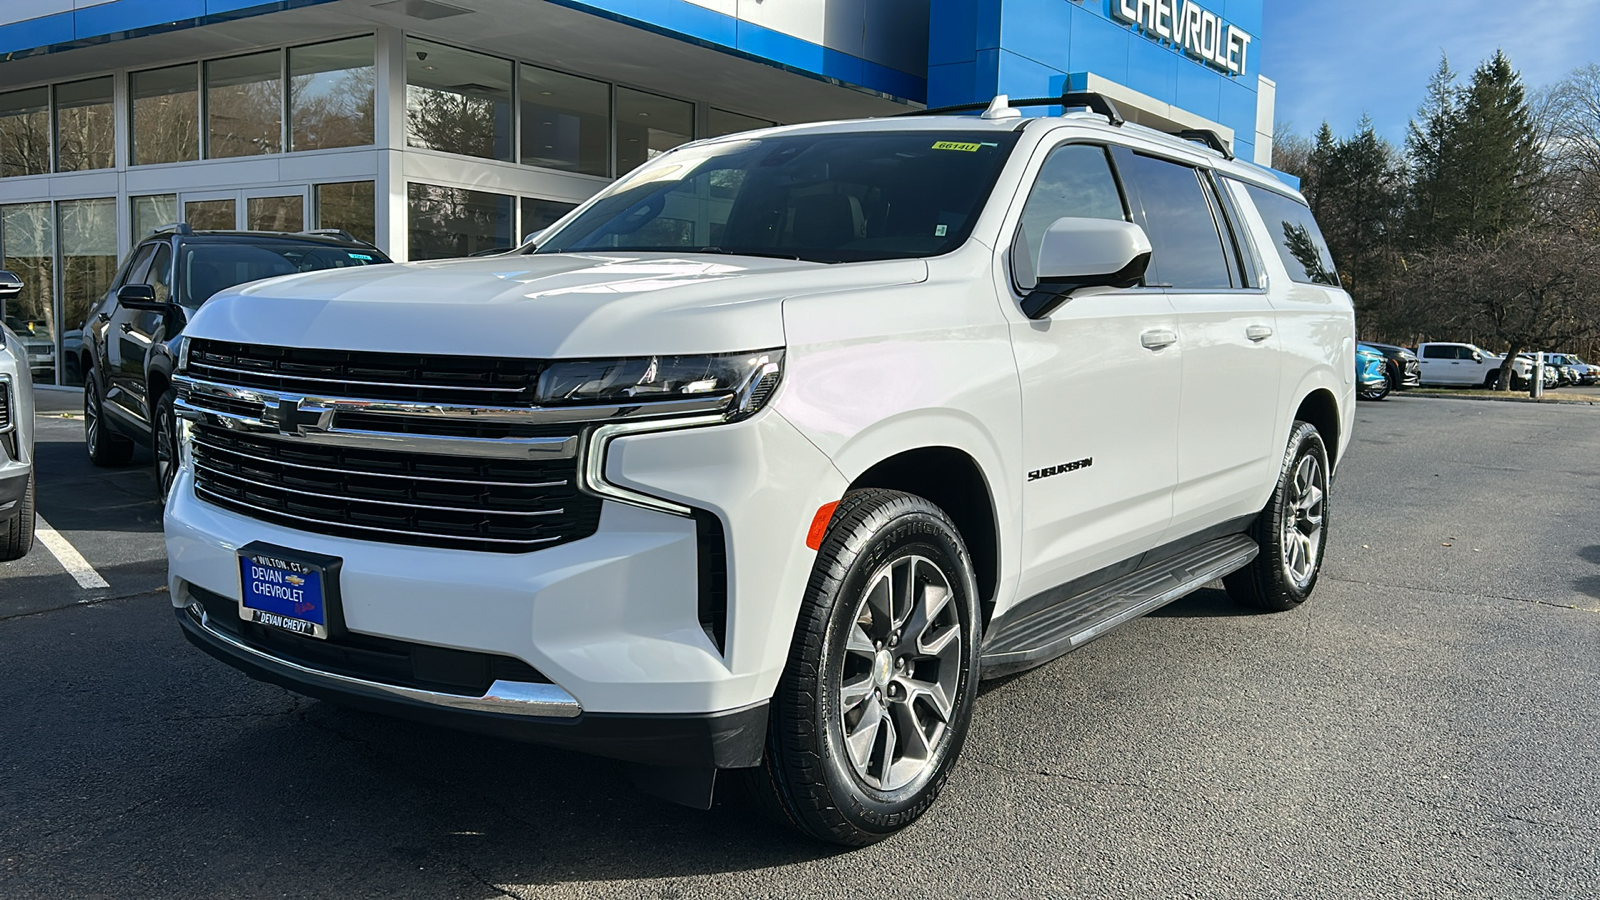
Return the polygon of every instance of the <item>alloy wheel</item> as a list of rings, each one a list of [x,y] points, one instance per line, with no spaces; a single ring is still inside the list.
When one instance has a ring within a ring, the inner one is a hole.
[[[174,422],[170,411],[164,407],[158,410],[155,451],[155,461],[158,486],[163,498],[167,495],[173,482],[175,471],[175,450],[176,444]]]
[[[1280,541],[1285,571],[1296,587],[1304,589],[1316,573],[1322,539],[1326,496],[1321,464],[1315,455],[1305,455],[1297,464],[1289,482],[1281,528]]]
[[[100,438],[100,406],[97,392],[92,381],[84,386],[84,413],[86,444],[89,452],[92,456],[96,451]]]
[[[839,690],[839,705],[845,748],[855,774],[867,785],[887,793],[911,784],[928,772],[948,732],[963,662],[960,620],[949,578],[930,558],[909,555],[887,563],[870,578],[849,626]]]

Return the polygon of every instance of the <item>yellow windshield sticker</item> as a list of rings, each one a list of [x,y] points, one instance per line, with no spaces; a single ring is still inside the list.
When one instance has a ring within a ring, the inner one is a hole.
[[[933,144],[932,149],[937,150],[951,150],[969,152],[977,152],[983,144],[977,143],[969,143],[946,141],[941,141]]]

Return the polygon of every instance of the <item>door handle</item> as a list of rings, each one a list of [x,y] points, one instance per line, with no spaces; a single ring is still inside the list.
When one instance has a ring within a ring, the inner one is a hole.
[[[1246,336],[1250,341],[1258,343],[1267,339],[1272,336],[1273,330],[1269,327],[1262,325],[1252,325],[1247,327],[1246,332]]]
[[[1175,332],[1165,329],[1154,329],[1141,333],[1141,343],[1144,348],[1151,350],[1159,350],[1174,344],[1179,340]]]

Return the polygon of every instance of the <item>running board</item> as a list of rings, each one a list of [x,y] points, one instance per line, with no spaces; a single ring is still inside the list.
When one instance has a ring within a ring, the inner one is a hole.
[[[1248,536],[1236,534],[1214,540],[1159,561],[1100,586],[1030,612],[1015,620],[1002,618],[985,642],[981,659],[982,677],[989,678],[1011,674],[1044,664],[1103,635],[1122,624],[1150,612],[1250,563],[1259,554],[1259,546]]]

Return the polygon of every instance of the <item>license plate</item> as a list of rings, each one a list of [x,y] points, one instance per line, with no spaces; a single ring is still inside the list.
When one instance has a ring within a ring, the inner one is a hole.
[[[240,616],[242,620],[313,638],[326,639],[337,622],[337,559],[308,554],[254,542],[237,552],[242,586]]]

